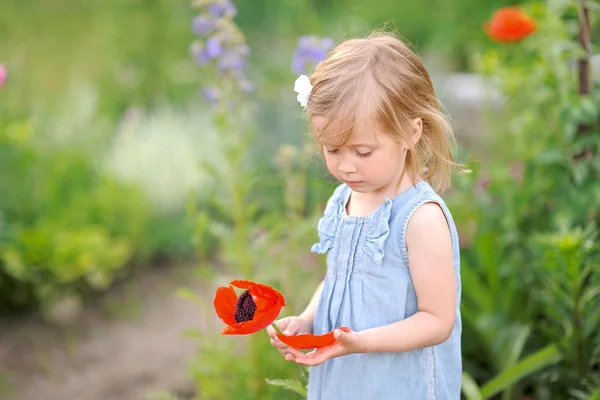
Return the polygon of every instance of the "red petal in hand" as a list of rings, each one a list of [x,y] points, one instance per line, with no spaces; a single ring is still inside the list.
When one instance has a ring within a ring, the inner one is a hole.
[[[309,349],[320,348],[332,345],[336,343],[336,339],[334,337],[334,330],[323,335],[301,334],[291,336],[276,334],[279,340],[291,347],[297,349]],[[350,332],[351,330],[347,327],[340,327],[339,329],[345,332]]]

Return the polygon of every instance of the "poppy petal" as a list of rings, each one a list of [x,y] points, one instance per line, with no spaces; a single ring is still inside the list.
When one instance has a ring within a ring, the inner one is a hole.
[[[275,321],[281,310],[282,306],[280,303],[263,313],[256,313],[253,320],[236,323],[224,328],[221,333],[222,335],[232,334],[236,335],[241,334],[251,334],[266,328],[268,326]]]
[[[258,330],[265,328],[275,321],[279,315],[283,306],[281,303],[277,303],[268,309],[259,311],[258,308],[253,320],[247,322],[259,327]]]
[[[334,335],[334,330],[323,335],[301,334],[289,336],[286,335],[276,334],[281,341],[291,347],[297,349],[307,349],[320,348],[332,345],[336,342]],[[351,330],[347,327],[340,327],[339,329],[345,332],[350,332]]]
[[[215,297],[213,302],[216,312],[220,319],[228,325],[233,325],[237,323],[235,319],[236,308],[236,304],[238,297],[235,292],[232,286],[227,287],[220,287],[217,289]]]
[[[245,280],[234,280],[229,283],[238,288],[242,289],[246,289],[250,290],[251,294],[262,297],[272,298],[276,297],[285,307],[285,299],[283,295],[278,291],[270,286],[257,283]]]
[[[248,334],[257,332],[265,328],[275,321],[281,311],[282,305],[279,304],[263,313],[256,313],[254,319],[249,321],[233,324],[228,327],[224,328],[221,334]]]
[[[223,328],[221,332],[221,335],[232,335],[241,334],[240,332],[239,334],[239,329],[237,329],[231,326],[227,326]]]
[[[250,321],[246,321],[225,327],[221,332],[222,335],[238,335],[251,334],[259,331],[267,327],[269,324],[264,325],[264,323],[258,323],[254,320]]]
[[[260,295],[256,295],[252,290],[250,293],[252,296],[257,308],[257,311],[259,314],[274,307],[277,303],[277,298],[275,297],[271,297]]]
[[[232,285],[238,288],[243,289],[249,289],[257,284],[254,284],[256,283],[246,280],[234,280],[230,282],[230,285]]]

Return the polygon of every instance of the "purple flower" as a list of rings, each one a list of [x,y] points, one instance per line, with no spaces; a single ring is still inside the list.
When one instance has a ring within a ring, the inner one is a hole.
[[[239,45],[235,47],[224,52],[222,56],[217,63],[217,68],[223,72],[230,71],[240,71],[244,69],[246,65],[246,59],[248,55],[249,51],[248,46],[244,45]]]
[[[243,70],[246,65],[246,61],[235,54],[230,53],[225,55],[217,61],[217,68],[222,72]]]
[[[220,100],[221,96],[221,93],[219,89],[214,87],[206,87],[202,89],[202,90],[204,97],[212,103],[216,103]]]
[[[322,47],[327,49],[328,52],[334,45],[334,42],[332,38],[326,37],[321,39],[321,45]]]
[[[208,10],[215,18],[220,18],[224,16],[233,18],[237,14],[237,10],[234,4],[229,0],[218,0],[208,5]]]
[[[194,0],[193,5],[201,13],[192,20],[192,29],[194,33],[204,40],[199,40],[191,46],[191,53],[196,64],[216,69],[218,76],[216,82],[221,82],[221,78],[230,79],[237,85],[237,89],[246,92],[252,91],[254,86],[245,76],[244,71],[246,67],[250,49],[245,43],[244,36],[231,18],[238,13],[232,0]],[[203,96],[212,102],[220,100],[224,95],[220,90],[220,85],[215,82],[215,86],[206,87],[202,89]]]
[[[204,37],[210,33],[214,30],[216,26],[216,22],[207,15],[199,15],[194,18],[192,22],[192,29],[195,34],[201,37]]]
[[[305,62],[304,58],[295,55],[292,60],[292,70],[294,74],[298,75],[305,74],[306,72]]]
[[[210,61],[210,57],[206,54],[207,53],[203,51],[196,54],[195,61],[197,65],[205,65]]]
[[[210,60],[210,59],[206,53],[205,48],[201,43],[195,42],[194,42],[190,48],[190,52],[192,55],[196,64],[199,65],[203,65],[207,64]]]
[[[311,35],[309,36],[301,36],[298,40],[298,45],[294,52],[294,54],[291,67],[293,72],[298,75],[307,73],[326,57],[327,54],[334,44],[333,40],[330,38],[321,38]]]
[[[208,57],[212,59],[217,57],[221,55],[223,51],[223,48],[219,40],[215,37],[210,37],[209,39],[208,37],[206,44],[206,48],[205,50]]]

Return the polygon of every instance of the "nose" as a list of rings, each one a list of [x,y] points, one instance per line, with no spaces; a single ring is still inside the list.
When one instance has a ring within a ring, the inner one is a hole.
[[[343,160],[339,163],[338,167],[338,171],[345,174],[348,174],[356,172],[356,168],[350,163],[344,160]]]

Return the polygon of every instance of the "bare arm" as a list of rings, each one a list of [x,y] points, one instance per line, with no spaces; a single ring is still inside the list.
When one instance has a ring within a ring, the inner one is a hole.
[[[359,332],[362,352],[405,352],[442,343],[449,338],[456,318],[456,278],[454,269],[451,236],[445,216],[438,204],[426,203],[415,212],[408,225],[406,241],[411,275],[418,299],[418,312],[407,319],[383,326]]]

